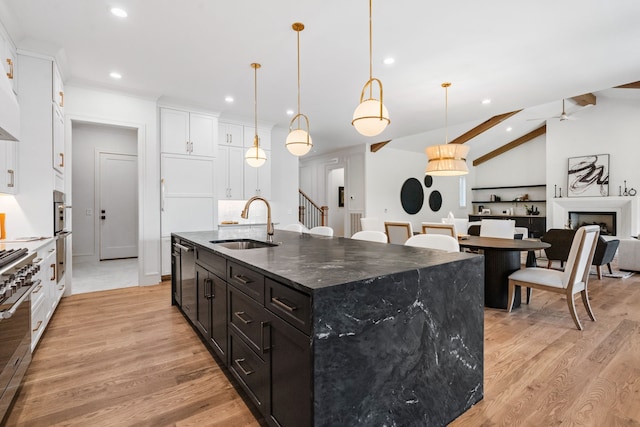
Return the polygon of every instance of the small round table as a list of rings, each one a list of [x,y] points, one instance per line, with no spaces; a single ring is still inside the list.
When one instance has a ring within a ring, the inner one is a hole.
[[[520,251],[531,251],[548,248],[550,244],[536,240],[523,239],[525,240],[470,236],[468,238],[459,240],[460,248],[482,249],[484,251],[485,263],[485,307],[506,309],[508,296],[508,276],[521,268]],[[514,307],[520,307],[521,294],[520,287],[516,287]],[[536,267],[536,261],[531,252],[527,259],[527,267]]]

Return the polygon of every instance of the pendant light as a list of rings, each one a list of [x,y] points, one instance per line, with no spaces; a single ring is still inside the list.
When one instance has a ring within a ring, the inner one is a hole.
[[[451,85],[451,83],[446,82],[441,85],[445,90],[445,144],[427,147],[425,150],[428,158],[428,163],[425,173],[429,175],[438,176],[453,176],[464,175],[469,173],[466,161],[466,157],[470,147],[460,144],[448,144],[448,89]]]
[[[258,128],[257,113],[257,69],[261,67],[261,65],[257,63],[252,63],[251,66],[254,70],[254,106],[255,128],[255,132],[253,146],[246,151],[245,158],[246,162],[251,166],[256,168],[261,166],[265,163],[266,159],[266,155],[264,151],[259,146]]]
[[[307,116],[300,113],[300,33],[304,28],[304,24],[297,22],[292,25],[292,29],[297,32],[297,54],[298,60],[297,64],[298,74],[297,86],[298,90],[298,96],[297,100],[298,114],[292,118],[289,128],[289,133],[286,139],[285,145],[290,153],[296,156],[302,156],[308,153],[312,147],[312,140],[309,134],[309,121]],[[306,131],[300,127],[300,119],[304,117],[306,124]],[[297,119],[297,128],[293,129],[294,123]]]
[[[354,112],[353,117],[352,124],[360,134],[367,136],[375,136],[381,133],[390,123],[389,115],[387,109],[383,103],[383,89],[382,84],[379,79],[372,77],[372,0],[369,0],[369,38],[370,78],[363,88],[360,99],[360,103]],[[378,83],[380,95],[380,100],[373,98],[373,83]],[[367,87],[369,90],[369,97],[364,100]]]

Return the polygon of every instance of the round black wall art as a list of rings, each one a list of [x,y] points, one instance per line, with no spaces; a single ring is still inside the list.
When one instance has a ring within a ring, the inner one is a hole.
[[[435,212],[439,211],[442,205],[442,196],[440,192],[436,190],[436,191],[431,192],[429,196],[429,206],[431,210]]]
[[[409,214],[415,214],[421,210],[424,202],[424,194],[421,182],[415,178],[409,178],[403,183],[401,191],[401,203],[404,210]]]
[[[430,188],[431,187],[433,183],[433,179],[431,175],[425,175],[424,180],[424,185],[428,188]]]

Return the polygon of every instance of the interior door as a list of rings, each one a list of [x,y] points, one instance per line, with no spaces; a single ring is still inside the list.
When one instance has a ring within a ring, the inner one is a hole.
[[[137,156],[127,154],[99,153],[99,186],[100,198],[99,202],[100,240],[100,260],[137,257],[138,251],[138,204],[137,171]]]

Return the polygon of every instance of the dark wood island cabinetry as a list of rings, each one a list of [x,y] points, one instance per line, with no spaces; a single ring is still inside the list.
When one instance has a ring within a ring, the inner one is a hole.
[[[483,257],[466,254],[450,254],[415,248],[279,231],[274,236],[278,246],[253,249],[230,249],[214,243],[219,240],[250,239],[264,242],[267,235],[256,230],[173,233],[171,242],[186,242],[194,247],[195,289],[180,283],[180,275],[173,276],[172,302],[180,307],[193,326],[271,426],[384,425],[445,425],[482,398],[483,349]],[[183,305],[194,298],[197,313],[192,317]],[[190,269],[183,258],[179,264],[182,270]]]

